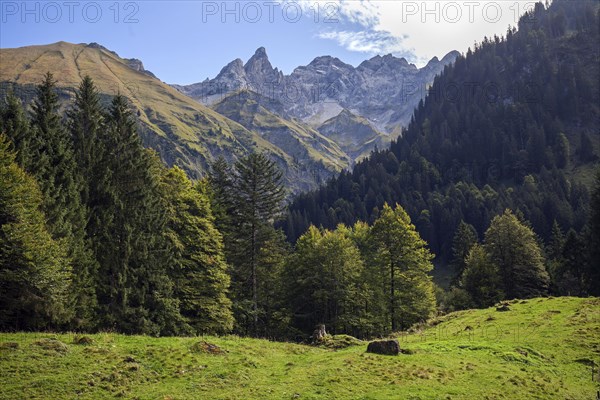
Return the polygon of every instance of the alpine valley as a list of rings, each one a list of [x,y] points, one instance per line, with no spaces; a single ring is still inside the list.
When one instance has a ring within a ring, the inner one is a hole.
[[[53,44],[0,50],[0,96],[4,96],[9,87],[26,102],[34,96],[36,86],[47,71],[54,71],[61,100],[66,103],[72,98],[82,77],[88,75],[93,79],[106,105],[113,94],[120,93],[127,97],[137,114],[140,132],[145,146],[155,149],[167,165],[179,165],[193,178],[200,177],[219,155],[231,162],[252,151],[266,152],[284,172],[285,182],[290,194],[313,189],[341,171],[348,169],[376,148],[385,148],[409,121],[414,109],[435,77],[460,54],[452,51],[441,60],[435,57],[421,69],[403,59],[391,55],[377,56],[363,62],[356,68],[330,56],[318,57],[306,66],[299,66],[288,76],[272,66],[264,48],[259,48],[247,62],[237,59],[226,65],[214,79],[186,86],[168,85],[146,69],[140,60],[123,58],[98,43],[82,44],[59,42]]]

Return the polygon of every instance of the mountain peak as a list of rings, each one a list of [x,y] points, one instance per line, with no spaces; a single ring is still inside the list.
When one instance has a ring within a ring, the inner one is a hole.
[[[278,81],[280,73],[277,70],[273,68],[268,58],[266,51],[264,47],[259,47],[254,54],[248,61],[244,67],[246,74],[251,82],[256,83]]]
[[[243,80],[245,76],[244,65],[241,59],[237,58],[229,63],[224,67],[221,70],[215,79],[221,80],[222,79],[234,81],[239,81]]]
[[[256,51],[255,50],[254,56],[260,56],[267,57],[266,51],[265,47],[260,46]]]

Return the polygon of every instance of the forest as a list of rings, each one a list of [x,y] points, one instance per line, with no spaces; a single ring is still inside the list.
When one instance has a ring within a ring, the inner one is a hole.
[[[352,224],[358,220],[373,222],[385,202],[402,204],[442,265],[449,265],[452,259],[452,239],[462,220],[473,226],[481,239],[493,218],[507,208],[520,212],[542,239],[549,242],[555,221],[564,233],[572,229],[580,233],[587,221],[590,185],[593,167],[598,161],[600,108],[599,29],[600,15],[590,2],[555,1],[546,9],[542,2],[521,18],[518,27],[508,28],[505,37],[485,38],[436,78],[424,102],[419,104],[409,125],[389,149],[376,151],[352,170],[343,173],[315,191],[300,195],[291,204],[285,221],[281,224],[290,240],[295,240],[312,224],[332,229],[339,223]]]
[[[501,300],[556,295],[600,295],[600,173],[596,166],[600,112],[598,51],[600,15],[587,4],[555,2],[547,9],[540,3],[503,37],[487,38],[437,77],[427,97],[416,110],[410,124],[388,150],[376,150],[351,171],[344,172],[315,191],[298,196],[287,205],[282,171],[264,153],[252,153],[231,164],[217,157],[204,178],[192,182],[179,167],[166,167],[154,151],[144,148],[138,134],[136,116],[125,97],[117,94],[106,108],[90,76],[85,76],[63,114],[53,75],[48,71],[30,104],[9,93],[0,108],[0,331],[39,331],[112,332],[166,336],[233,333],[262,338],[307,341],[317,324],[325,324],[329,332],[369,338],[404,330],[441,312],[494,305]],[[434,284],[431,273],[434,268],[452,268],[449,288]]]
[[[307,340],[315,325],[324,323],[331,332],[369,338],[405,329],[434,315],[436,311],[490,306],[503,299],[537,297],[552,293],[585,295],[599,288],[595,254],[600,230],[600,175],[593,193],[592,213],[581,234],[571,229],[566,235],[555,221],[550,242],[543,242],[520,211],[507,210],[493,218],[480,244],[476,228],[462,221],[452,239],[453,288],[447,292],[432,283],[433,255],[401,204],[384,204],[372,224],[359,221],[350,226],[340,224],[332,230],[310,226],[292,246],[275,224],[285,212],[282,172],[264,154],[251,154],[232,165],[218,158],[205,179],[192,183],[178,167],[166,168],[152,151],[143,148],[135,129],[135,120],[124,97],[115,96],[108,110],[101,107],[92,79],[85,77],[66,116],[59,115],[52,73],[47,74],[27,115],[20,101],[10,93],[1,112],[0,161],[1,271],[0,319],[2,330],[36,330],[113,331],[154,335],[180,335],[234,332],[244,335],[282,339]]]

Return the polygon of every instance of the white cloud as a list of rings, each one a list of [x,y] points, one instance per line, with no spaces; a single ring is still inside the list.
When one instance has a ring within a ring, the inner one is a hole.
[[[485,36],[504,35],[509,25],[516,26],[520,15],[533,7],[534,3],[530,0],[498,1],[485,0],[479,1],[460,1],[444,0],[430,1],[336,0],[322,0],[316,1],[302,0],[305,6],[313,7],[313,12],[317,7],[322,11],[334,12],[338,18],[338,24],[323,24],[323,30],[318,37],[335,41],[348,50],[372,54],[392,53],[406,57],[410,61],[422,65],[434,56],[442,57],[453,49],[464,52],[476,42],[481,41]]]
[[[329,31],[327,32],[322,32],[317,36],[320,38],[334,40],[341,46],[351,51],[372,54],[384,54],[404,51],[405,49],[401,42],[401,39],[392,35],[388,32],[378,31],[363,31],[359,32],[349,31]]]

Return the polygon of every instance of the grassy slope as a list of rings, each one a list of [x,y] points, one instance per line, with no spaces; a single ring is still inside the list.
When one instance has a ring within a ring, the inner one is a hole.
[[[0,399],[77,398],[188,399],[541,399],[592,399],[600,386],[591,380],[590,360],[600,361],[600,298],[582,299],[565,297],[514,302],[507,313],[493,309],[465,311],[442,317],[423,330],[400,337],[401,347],[412,351],[395,357],[366,354],[364,344],[337,350],[235,337],[175,338],[156,338],[107,334],[92,335],[93,343],[87,346],[74,344],[72,334],[0,334]],[[216,355],[190,350],[201,339],[219,345],[227,353]],[[45,350],[35,342],[51,336],[66,344],[63,351]],[[18,343],[18,348],[11,348],[10,342]]]

